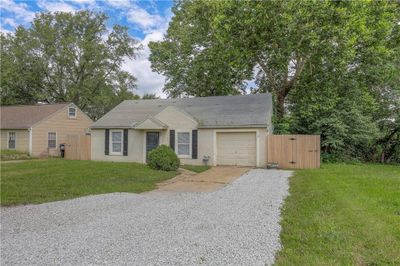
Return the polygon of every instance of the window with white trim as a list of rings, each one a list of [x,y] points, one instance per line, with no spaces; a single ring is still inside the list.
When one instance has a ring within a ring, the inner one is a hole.
[[[16,132],[8,132],[8,149],[16,149]]]
[[[57,136],[56,132],[48,132],[48,148],[53,149],[57,148]]]
[[[111,130],[110,133],[110,154],[115,155],[122,155],[123,149],[123,131],[121,130]]]
[[[177,132],[177,148],[176,150],[178,155],[189,156],[190,156],[190,132]]]
[[[68,110],[68,117],[71,118],[76,118],[76,108],[74,107],[69,107]]]

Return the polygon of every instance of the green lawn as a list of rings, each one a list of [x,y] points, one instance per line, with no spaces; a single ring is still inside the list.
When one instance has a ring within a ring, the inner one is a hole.
[[[321,169],[313,170],[299,170],[290,180],[290,194],[284,203],[281,238],[283,248],[277,256],[276,265],[400,265],[400,166],[364,164],[356,165],[332,164],[324,164]]]
[[[193,172],[200,173],[205,171],[211,168],[209,167],[211,166],[201,165],[182,165],[179,167]]]
[[[68,199],[88,195],[115,192],[133,192],[137,193],[154,189],[156,187],[156,183],[173,177],[178,173],[152,170],[145,165],[133,163],[96,162],[92,161],[71,161],[59,159],[50,159],[42,161],[29,161],[17,163],[1,163],[1,205],[32,204]]]

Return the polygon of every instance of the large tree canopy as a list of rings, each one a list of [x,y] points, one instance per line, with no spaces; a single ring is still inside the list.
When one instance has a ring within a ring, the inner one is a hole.
[[[29,28],[19,26],[16,30],[15,34],[1,35],[1,104],[30,104],[38,102],[73,102],[95,119],[102,115],[124,99],[137,98],[132,92],[136,85],[136,79],[129,73],[121,70],[121,66],[125,58],[134,58],[138,45],[137,41],[128,34],[126,27],[115,25],[110,33],[106,27],[106,14],[81,11],[74,13],[42,13],[37,15]]]
[[[255,93],[269,91],[274,95],[275,123],[275,132],[321,134],[323,151],[327,154],[335,154],[345,157],[368,158],[387,153],[392,161],[399,154],[398,133],[399,92],[400,60],[399,39],[399,3],[388,1],[246,1],[177,1],[173,9],[174,15],[163,41],[150,44],[151,52],[150,60],[154,70],[166,76],[167,80],[164,91],[172,97],[183,95],[205,96],[242,93],[248,80],[255,80],[256,87],[251,91]],[[394,143],[393,153],[388,154],[387,143]],[[386,143],[378,145],[378,139]]]

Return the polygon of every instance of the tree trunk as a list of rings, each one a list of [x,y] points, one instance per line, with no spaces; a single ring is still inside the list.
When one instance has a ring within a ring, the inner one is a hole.
[[[277,91],[276,104],[276,114],[278,119],[282,119],[284,116],[285,111],[284,108],[285,96],[284,92],[280,91],[278,93]]]
[[[385,163],[385,151],[383,150],[381,154],[381,160],[380,158],[381,163]]]

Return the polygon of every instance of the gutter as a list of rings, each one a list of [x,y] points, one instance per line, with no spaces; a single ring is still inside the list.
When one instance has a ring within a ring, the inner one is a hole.
[[[266,128],[270,125],[266,124],[253,124],[251,125],[225,125],[205,126],[199,126],[196,128],[201,129],[214,129],[233,128]],[[137,128],[134,126],[125,126],[115,125],[112,125],[108,126],[99,126],[89,127],[92,129],[114,129],[112,128],[119,129],[133,129]]]
[[[132,126],[123,126],[114,125],[110,126],[93,126],[89,128],[91,129],[134,129],[134,127]]]
[[[232,128],[264,128],[268,127],[268,124],[253,124],[251,125],[224,125],[206,126],[199,126],[196,128],[201,129],[215,129]]]

